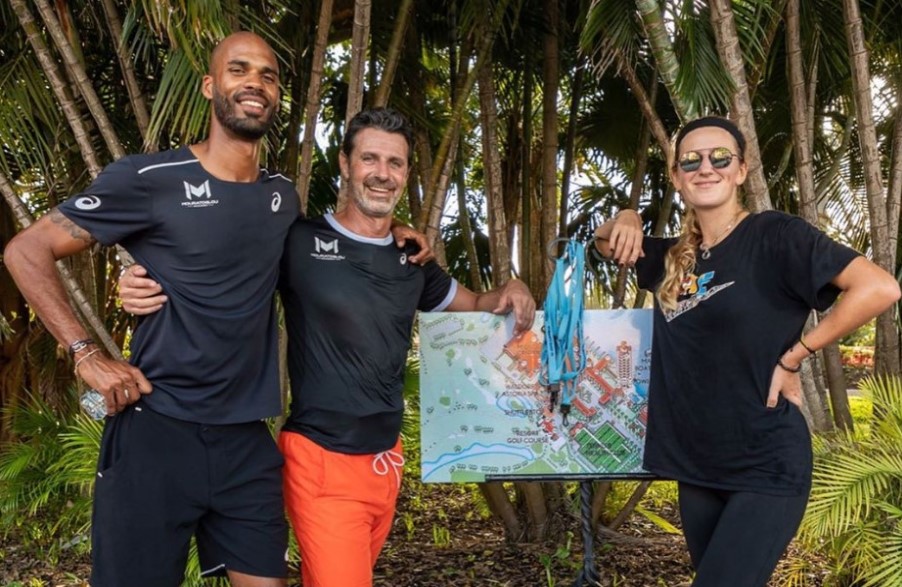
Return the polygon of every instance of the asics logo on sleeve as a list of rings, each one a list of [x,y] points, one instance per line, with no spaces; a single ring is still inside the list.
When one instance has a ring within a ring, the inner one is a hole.
[[[271,203],[271,211],[276,212],[280,209],[282,198],[279,192],[272,193],[273,199]]]
[[[88,211],[96,209],[101,206],[101,201],[99,197],[92,195],[87,196],[83,196],[76,199],[75,203],[75,207],[81,210]]]

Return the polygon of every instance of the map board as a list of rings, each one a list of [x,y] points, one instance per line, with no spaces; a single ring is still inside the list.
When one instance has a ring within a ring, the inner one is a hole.
[[[641,467],[647,416],[647,398],[651,348],[652,310],[589,310],[584,313],[584,335],[586,343],[586,369],[580,377],[565,427],[559,406],[549,411],[549,393],[538,382],[543,335],[543,314],[538,311],[532,331],[512,341],[513,318],[483,313],[423,313],[419,314],[422,478],[426,482],[478,482],[494,479],[568,479],[649,476]]]

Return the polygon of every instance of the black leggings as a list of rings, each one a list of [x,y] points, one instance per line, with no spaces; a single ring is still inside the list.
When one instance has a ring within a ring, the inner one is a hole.
[[[779,560],[795,533],[803,517],[807,503],[808,491],[798,496],[776,496],[744,491],[730,491],[711,489],[679,482],[679,504],[684,534],[696,574],[692,587],[765,587]]]

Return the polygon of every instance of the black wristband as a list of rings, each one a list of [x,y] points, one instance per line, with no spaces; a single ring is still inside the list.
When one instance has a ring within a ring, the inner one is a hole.
[[[781,368],[786,371],[792,373],[799,373],[801,370],[801,362],[796,368],[791,368],[782,362],[782,358],[779,358],[777,364]]]
[[[70,357],[74,357],[75,354],[86,349],[88,346],[96,344],[93,339],[88,338],[84,339],[75,341],[69,345],[68,349],[68,353]]]

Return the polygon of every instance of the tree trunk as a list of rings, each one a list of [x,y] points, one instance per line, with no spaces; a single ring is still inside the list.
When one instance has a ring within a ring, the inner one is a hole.
[[[516,485],[522,494],[530,522],[529,532],[531,542],[538,542],[546,538],[548,527],[548,511],[546,506],[544,493],[540,482],[521,482]]]
[[[490,63],[479,72],[480,115],[482,126],[483,163],[485,170],[485,181],[488,218],[489,244],[493,286],[499,287],[505,284],[510,278],[512,266],[510,244],[508,237],[508,221],[504,208],[503,181],[497,134],[498,122],[493,71]]]
[[[611,522],[607,526],[608,530],[615,531],[627,520],[646,493],[651,484],[651,481],[642,481],[637,486],[626,503]]]
[[[459,146],[457,160],[457,174],[456,188],[460,229],[468,264],[468,269],[473,290],[477,292],[486,291],[481,276],[475,241],[474,233],[466,201],[466,188],[464,175],[463,156]]]
[[[799,205],[801,217],[814,226],[819,226],[814,173],[812,146],[810,142],[809,100],[813,100],[814,96],[805,80],[801,41],[799,11],[799,0],[788,0],[786,11],[787,76],[790,84],[790,106],[793,149],[797,182],[799,190]],[[805,369],[803,383],[808,408],[811,412],[815,431],[825,432],[831,429],[825,394],[820,393],[820,387],[814,379],[815,369]],[[831,387],[831,397],[836,397],[836,390]],[[841,384],[828,378],[834,385]]]
[[[352,33],[351,56],[347,107],[345,119],[346,124],[362,109],[364,88],[365,68],[370,37],[371,7],[371,0],[355,0],[354,18]]]
[[[881,174],[880,160],[870,94],[870,80],[868,58],[858,0],[843,0],[843,14],[849,51],[855,107],[858,120],[859,140],[864,172],[870,222],[871,242],[875,263],[892,274],[895,273],[895,251],[889,249],[890,242],[888,234],[887,201]],[[891,309],[877,317],[875,361],[875,374],[896,374],[900,372],[899,331]]]
[[[731,109],[737,123],[747,142],[745,161],[748,166],[748,176],[745,186],[748,200],[754,212],[772,209],[766,181],[762,166],[757,134],[754,121],[754,115],[745,75],[744,64],[733,14],[731,0],[710,0],[711,20],[715,35],[717,48],[721,61],[733,82],[735,89],[731,98]]]
[[[293,175],[298,168],[301,147],[299,137],[309,83],[313,52],[310,43],[314,25],[314,7],[305,2],[299,9],[299,17],[300,31],[294,38],[294,60],[292,64],[292,75],[290,94],[290,106],[287,125],[284,153],[280,168]]]
[[[433,201],[438,197],[439,189],[439,177],[446,172],[446,162],[453,152],[452,142],[457,140],[458,132],[467,102],[474,86],[479,69],[484,66],[490,53],[496,32],[501,25],[509,0],[501,0],[495,8],[495,13],[491,15],[490,22],[485,25],[479,39],[475,65],[468,73],[457,96],[457,101],[453,105],[451,117],[444,135],[434,156],[431,178],[431,183],[436,186],[435,191],[425,193],[423,211],[417,225],[422,230],[429,223],[429,217],[423,214],[430,214],[430,210],[436,207]],[[461,52],[467,54],[470,52]]]
[[[82,65],[75,54],[52,9],[46,0],[34,0],[49,33],[63,58],[64,63],[73,74],[74,80],[88,108],[96,122],[101,135],[114,159],[119,159],[126,154],[116,134],[113,126]]]
[[[900,207],[902,207],[902,102],[901,100],[896,109],[889,177],[887,200],[887,210],[889,247],[890,251],[896,251],[898,246],[900,217]]]
[[[639,201],[645,185],[645,180],[648,164],[649,149],[651,138],[650,124],[644,120],[640,126],[640,139],[635,158],[636,166],[632,181],[628,207],[638,212]],[[618,271],[612,305],[612,309],[618,309],[624,306],[627,280],[630,268],[626,266],[621,266]],[[657,84],[653,75],[650,100],[654,104],[657,94]]]
[[[411,119],[414,131],[414,148],[416,152],[415,164],[420,184],[420,190],[416,192],[408,190],[410,216],[414,223],[423,215],[422,206],[424,195],[434,189],[430,181],[432,162],[431,144],[428,132],[414,115]],[[421,66],[419,60],[422,47],[416,28],[416,22],[412,20],[407,32],[407,41],[404,45],[404,54],[405,66],[402,70],[402,75],[407,89],[407,93],[413,112],[423,113],[427,112],[426,100],[423,90],[424,84],[420,74]]]
[[[560,70],[559,42],[558,31],[560,27],[559,18],[558,0],[545,0],[545,23],[543,71],[543,130],[542,153],[542,196],[541,237],[543,248],[557,237],[559,200],[557,191],[558,179],[557,159],[558,155],[558,120],[557,105]],[[546,257],[543,280],[546,289],[552,278],[554,263]]]
[[[764,38],[763,46],[759,54],[761,58],[759,62],[754,65],[748,77],[748,85],[751,98],[754,99],[757,88],[766,70],[767,64],[776,35],[780,27],[782,20],[780,15],[783,13],[787,0],[774,0],[770,8],[771,16]]]
[[[561,176],[561,187],[558,234],[565,239],[569,237],[567,228],[568,224],[569,208],[570,177],[572,173],[574,163],[576,138],[580,104],[582,99],[583,87],[586,68],[585,60],[581,57],[576,67],[571,86],[571,100],[567,125],[567,131],[564,148],[564,161]]]
[[[320,102],[320,92],[322,83],[324,59],[327,46],[329,30],[331,23],[333,0],[322,0],[317,28],[312,61],[310,80],[307,95],[307,104],[305,110],[305,127],[298,170],[296,176],[298,180],[298,189],[301,211],[306,213],[307,205],[309,198],[310,180],[312,171],[316,124],[318,117]]]
[[[507,540],[511,542],[518,542],[523,538],[524,534],[522,526],[505,488],[502,482],[478,483],[480,491],[490,510],[502,523],[504,527]]]
[[[351,56],[349,78],[348,95],[345,118],[345,124],[346,128],[353,117],[362,110],[363,102],[365,73],[370,35],[371,9],[371,0],[355,0],[354,17],[352,31]],[[346,205],[348,187],[344,177],[340,177],[336,210],[341,210]]]
[[[145,97],[136,78],[134,65],[128,51],[128,47],[123,36],[122,24],[117,9],[113,0],[102,0],[103,9],[106,17],[106,21],[112,37],[116,44],[116,53],[129,97],[131,107],[141,136],[144,141],[144,152],[157,152],[157,145],[148,143],[148,131],[150,123],[149,111]]]
[[[409,23],[412,18],[414,10],[413,0],[402,0],[399,7],[392,38],[385,57],[385,64],[379,87],[373,106],[382,107],[387,106],[400,56],[401,56],[403,43]]]
[[[661,78],[670,96],[679,117],[684,121],[694,119],[698,116],[696,105],[684,100],[681,93],[676,86],[676,82],[679,66],[673,47],[670,40],[661,10],[660,2],[656,0],[637,0],[637,9],[644,25],[651,49]]]
[[[528,46],[525,54],[522,114],[522,133],[521,148],[519,154],[521,215],[519,253],[521,277],[533,293],[540,305],[544,297],[535,295],[538,288],[534,287],[533,273],[530,260],[536,244],[532,237],[532,211],[534,206],[532,200],[531,163],[533,122],[533,110],[532,106],[533,96],[532,62],[533,58],[532,52]]]
[[[671,148],[668,134],[657,112],[656,108],[631,64],[626,59],[624,55],[618,51],[617,56],[618,71],[627,82],[636,100],[646,122],[665,158],[669,157]]]
[[[27,7],[24,0],[9,0],[12,5],[41,66],[43,71],[72,131],[75,140],[91,176],[96,177],[102,169],[97,154],[92,145],[89,132],[62,76],[55,61],[37,28],[36,22]]]

